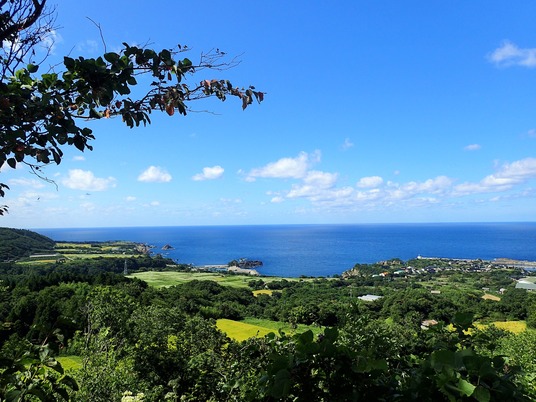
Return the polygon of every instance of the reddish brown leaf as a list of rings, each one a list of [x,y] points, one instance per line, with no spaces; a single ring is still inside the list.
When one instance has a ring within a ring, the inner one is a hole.
[[[173,116],[173,113],[174,115],[175,110],[174,106],[172,104],[168,104],[166,107],[166,111],[169,116]]]

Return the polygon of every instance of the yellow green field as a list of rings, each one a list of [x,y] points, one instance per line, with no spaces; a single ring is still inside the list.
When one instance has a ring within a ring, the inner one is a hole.
[[[487,325],[479,323],[474,324],[476,328],[482,329],[489,325],[493,325],[498,328],[517,334],[523,332],[528,329],[525,321],[496,321]]]
[[[302,324],[298,324],[295,328],[291,328],[290,324],[288,323],[278,321],[274,321],[266,319],[250,318],[246,318],[243,320],[239,322],[241,322],[266,328],[276,333],[280,330],[288,334],[299,332],[304,332],[310,329],[315,335],[323,332],[324,327],[316,326],[311,326]]]
[[[235,321],[227,319],[219,319],[216,324],[218,329],[225,333],[229,337],[238,341],[242,341],[254,337],[263,337],[269,333],[274,331],[267,328],[243,322]]]
[[[89,248],[91,248],[91,244],[87,243],[76,243],[62,242],[58,242],[60,243],[56,243],[55,249],[72,249],[74,250],[84,248],[84,249]]]
[[[525,321],[503,321],[505,322],[495,321],[497,322],[493,322],[493,323],[497,328],[512,332],[517,334],[523,332],[528,329]]]
[[[65,370],[74,369],[72,370],[77,370],[81,368],[82,366],[82,358],[79,356],[70,355],[68,356],[63,356],[57,357],[57,359]]]
[[[186,283],[195,280],[209,280],[217,282],[223,285],[235,287],[248,287],[248,282],[253,279],[253,277],[236,275],[226,275],[214,273],[185,272],[165,271],[161,272],[157,271],[145,271],[128,275],[128,277],[141,279],[146,282],[151,286],[158,287],[166,287]]]
[[[311,329],[315,335],[316,335],[322,332],[323,328],[314,326],[298,325],[297,328],[291,328],[289,324],[270,320],[251,318],[247,318],[241,321],[237,321],[226,319],[221,319],[217,320],[217,327],[229,337],[238,341],[242,341],[254,337],[262,337],[271,332],[278,334],[280,330],[287,334],[300,333]]]
[[[274,291],[272,290],[267,289],[264,289],[260,290],[255,290],[253,291],[253,295],[256,296],[261,294],[265,294],[270,296],[272,295]]]
[[[221,285],[235,287],[248,287],[248,281],[260,279],[267,283],[284,279],[279,277],[257,277],[242,275],[234,275],[205,272],[200,272],[152,271],[146,271],[127,275],[131,278],[137,278],[146,282],[151,286],[158,287],[164,287],[176,285],[188,282],[194,280],[209,280],[217,282]],[[292,278],[283,278],[289,281],[309,280],[310,279]]]
[[[70,260],[77,259],[83,259],[106,258],[122,258],[120,259],[129,258],[134,258],[139,257],[139,254],[128,254],[98,253],[92,254],[78,253],[74,253],[70,254],[66,253],[64,256],[65,258]]]

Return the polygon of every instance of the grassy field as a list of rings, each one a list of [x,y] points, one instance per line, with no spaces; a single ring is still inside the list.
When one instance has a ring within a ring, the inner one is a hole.
[[[315,335],[322,332],[324,328],[316,327],[311,327],[304,325],[300,325],[295,329],[291,328],[288,323],[285,323],[262,319],[249,318],[241,321],[237,321],[226,319],[221,319],[217,320],[217,327],[229,337],[238,341],[242,341],[254,337],[262,337],[272,332],[277,334],[280,329],[287,334],[291,334],[299,332],[304,332],[311,329]]]
[[[136,273],[127,276],[133,278],[135,277],[146,282],[151,286],[158,287],[166,287],[181,284],[195,280],[209,280],[217,282],[223,285],[235,287],[248,287],[247,283],[254,278],[249,276],[233,275],[226,275],[215,273],[182,272],[168,271],[160,272],[156,271],[148,271],[144,272]]]
[[[499,301],[501,300],[501,298],[497,296],[485,293],[482,297],[482,299],[488,300]]]
[[[496,321],[489,324],[475,323],[475,327],[482,329],[488,325],[493,325],[498,328],[517,334],[518,334],[527,330],[527,326],[525,321]]]
[[[166,271],[162,272],[154,271],[146,271],[127,275],[132,278],[136,277],[146,282],[151,286],[158,287],[164,287],[176,285],[188,282],[194,280],[209,280],[217,282],[222,285],[236,287],[248,287],[248,282],[252,280],[261,279],[267,283],[284,279],[279,277],[260,277],[241,275],[233,275],[216,273],[202,272],[184,272]],[[309,280],[310,279],[292,278],[283,278],[289,281]]]
[[[270,296],[272,295],[274,291],[272,290],[267,289],[264,289],[260,290],[254,290],[253,292],[254,296],[256,296],[260,294],[265,294]]]
[[[72,249],[74,250],[84,248],[82,249],[87,249],[91,248],[91,244],[87,243],[75,243],[61,242],[57,242],[55,248],[56,250],[61,249]]]
[[[106,258],[118,258],[122,259],[129,258],[135,258],[141,256],[138,254],[122,254],[112,253],[108,254],[106,253],[92,254],[78,253],[80,254],[74,253],[69,253],[71,254],[65,253],[64,257],[69,260],[79,259],[83,259]]]
[[[254,337],[262,337],[273,331],[273,330],[263,327],[243,322],[235,321],[227,319],[219,319],[216,324],[218,329],[225,333],[229,337],[238,341],[242,341]]]
[[[247,318],[239,322],[258,326],[261,327],[266,328],[273,332],[277,333],[280,329],[287,334],[292,334],[298,332],[300,333],[305,331],[310,330],[316,335],[322,333],[324,329],[323,327],[315,326],[311,326],[300,324],[294,329],[287,323],[283,322],[275,321],[264,319],[251,318]]]
[[[518,334],[527,330],[527,326],[525,321],[505,321],[503,322],[497,321],[492,323],[498,328]]]

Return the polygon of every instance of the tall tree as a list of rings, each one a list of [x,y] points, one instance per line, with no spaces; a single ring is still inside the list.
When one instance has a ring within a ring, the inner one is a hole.
[[[95,138],[92,130],[84,125],[86,121],[120,116],[125,124],[131,128],[150,123],[150,113],[155,110],[165,112],[171,116],[177,112],[185,116],[190,108],[190,102],[209,97],[216,97],[224,102],[228,96],[239,97],[243,110],[256,99],[260,103],[265,95],[253,87],[241,88],[234,86],[229,80],[200,78],[198,74],[205,70],[221,70],[236,66],[236,60],[226,61],[226,54],[217,49],[202,55],[197,63],[183,56],[189,47],[179,45],[173,49],[156,50],[131,46],[125,43],[119,52],[108,52],[97,58],[64,57],[61,71],[50,70],[40,76],[36,75],[42,63],[36,60],[35,46],[43,42],[54,29],[54,10],[46,9],[46,0],[0,0],[0,169],[5,163],[14,169],[20,163],[26,164],[38,175],[42,166],[51,163],[59,164],[62,159],[64,146],[74,146],[81,151],[93,149],[89,142]],[[131,88],[139,84],[140,76],[146,76],[140,96],[131,97]],[[8,185],[0,182],[0,197],[4,196]],[[0,206],[0,216],[7,211],[7,206]]]

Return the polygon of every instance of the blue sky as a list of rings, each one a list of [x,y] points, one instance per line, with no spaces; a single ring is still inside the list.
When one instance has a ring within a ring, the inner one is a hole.
[[[12,187],[3,201],[11,207],[8,215],[1,218],[1,226],[34,228],[69,227],[255,224],[536,221],[536,34],[534,28],[535,2],[476,1],[272,1],[268,2],[230,1],[161,2],[149,7],[138,2],[96,0],[91,2],[57,1],[58,29],[50,65],[64,55],[96,57],[105,51],[98,29],[86,16],[100,24],[108,50],[118,50],[122,42],[162,49],[185,43],[193,50],[186,56],[195,61],[200,54],[216,47],[241,59],[239,66],[224,72],[200,72],[191,81],[226,77],[236,85],[253,85],[266,93],[265,102],[242,111],[239,100],[229,99],[223,104],[214,98],[189,105],[196,111],[185,117],[152,114],[152,126],[130,130],[119,119],[90,122],[96,136],[92,153],[66,149],[62,164],[45,168],[45,174],[56,182],[56,187],[30,174],[27,168],[2,168],[1,179]]]

